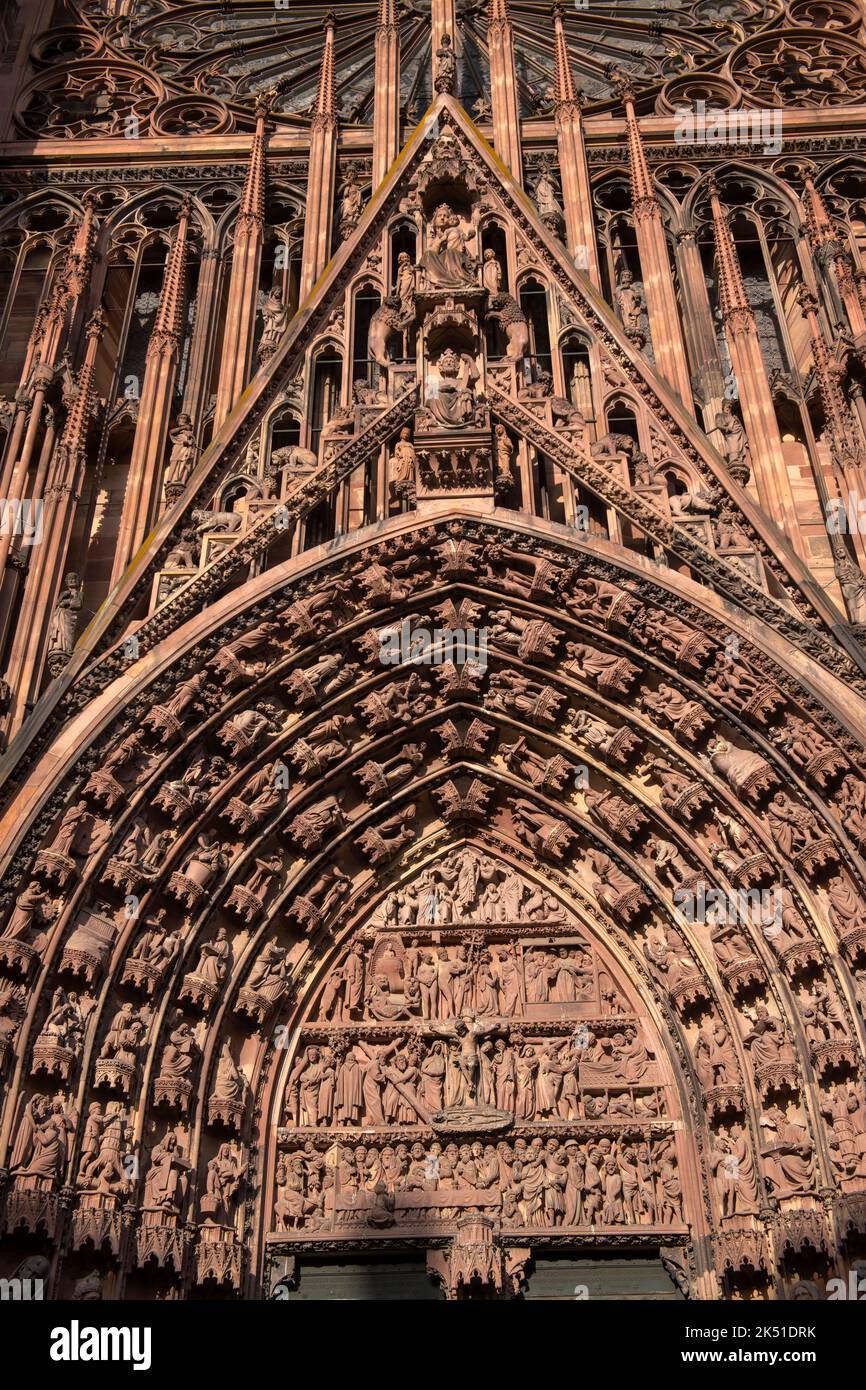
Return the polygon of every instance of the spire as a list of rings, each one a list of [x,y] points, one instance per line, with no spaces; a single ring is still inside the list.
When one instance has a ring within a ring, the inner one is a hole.
[[[395,0],[380,0],[379,7],[379,16],[377,26],[379,30],[396,30],[397,25],[396,18]]]
[[[811,173],[806,173],[804,181],[804,196],[803,201],[807,236],[815,262],[825,272],[832,266],[838,290],[851,332],[858,339],[866,330],[863,307],[856,282],[852,260],[845,243],[834,225],[821,195],[816,187]]]
[[[488,26],[491,27],[498,25],[506,25],[510,23],[510,18],[508,8],[507,0],[489,0],[488,15]]]
[[[92,260],[95,237],[95,199],[89,194],[82,199],[83,212],[67,257],[68,291],[73,296],[81,295],[88,279]]]
[[[812,175],[808,173],[805,177],[805,189],[804,208],[809,238],[814,248],[836,239],[833,226],[822,198],[814,182]]]
[[[711,180],[709,186],[717,254],[718,282],[719,301],[724,324],[738,330],[754,328],[754,317],[747,298],[741,270],[725,213],[720,202],[719,190],[715,180]]]
[[[147,351],[148,358],[167,350],[175,353],[179,351],[185,300],[187,235],[191,206],[190,200],[186,197],[181,204],[177,234],[168,254],[158,310]]]
[[[314,121],[326,121],[331,122],[336,119],[334,70],[334,40],[336,19],[333,11],[329,11],[325,19],[325,40],[320,70],[319,83]]]
[[[266,166],[265,156],[266,142],[265,127],[269,106],[267,100],[263,98],[256,105],[256,125],[251,148],[250,160],[245,180],[236,224],[236,228],[247,230],[264,226],[265,202]]]
[[[831,360],[818,318],[818,300],[806,285],[800,285],[798,292],[798,302],[808,324],[815,365],[815,369],[832,451],[838,463],[856,466],[859,462],[853,440],[852,420],[840,384],[838,371]]]
[[[660,211],[641,138],[633,103],[634,91],[629,78],[621,77],[618,84],[621,97],[625,104],[627,143],[629,161],[632,210],[636,220],[655,215]]]
[[[91,267],[95,237],[95,205],[92,195],[86,195],[82,201],[83,213],[59,271],[54,280],[44,305],[40,307],[41,319],[37,317],[38,333],[38,349],[45,360],[52,360],[57,349],[68,306],[71,300],[78,300],[86,287]]]
[[[563,21],[563,6],[557,2],[553,8],[555,35],[555,85],[557,106],[569,103],[577,103],[577,97],[573,79]]]
[[[88,343],[85,359],[78,376],[76,394],[68,413],[58,448],[66,460],[80,455],[85,445],[87,430],[93,407],[96,348],[106,326],[106,317],[103,309],[99,305],[88,321],[85,332]]]

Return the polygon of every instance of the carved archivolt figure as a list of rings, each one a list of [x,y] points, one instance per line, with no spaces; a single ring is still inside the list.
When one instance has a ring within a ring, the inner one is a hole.
[[[145,1179],[143,1207],[146,1212],[158,1213],[160,1217],[179,1216],[182,1212],[188,1188],[191,1165],[184,1155],[176,1135],[170,1131],[162,1142],[153,1149],[150,1166]]]
[[[38,881],[34,880],[18,896],[9,919],[0,936],[6,940],[21,940],[29,943],[29,938],[43,925],[53,920],[56,914],[56,910],[48,892]]]
[[[54,995],[51,1008],[46,1018],[38,1037],[38,1043],[78,1052],[84,1036],[85,1019],[78,996],[74,991],[67,994],[59,988]]]
[[[227,939],[225,929],[220,927],[212,941],[202,943],[197,964],[194,972],[196,976],[217,986],[221,984],[225,978],[231,961],[231,947]]]
[[[709,1155],[709,1164],[714,1176],[714,1184],[723,1218],[741,1215],[756,1215],[760,1207],[758,1180],[752,1155],[747,1139],[740,1125],[734,1123],[727,1134],[721,1132],[716,1136],[714,1149]]]
[[[814,1192],[816,1183],[814,1148],[806,1126],[789,1120],[779,1106],[770,1106],[760,1120],[767,1146],[762,1151],[765,1175],[774,1195],[778,1198]]]
[[[78,1116],[72,1111],[67,1111],[65,1102],[59,1097],[51,1101],[43,1095],[37,1093],[26,1105],[17,1133],[12,1155],[12,1170],[17,1179],[35,1179],[39,1187],[49,1189],[61,1179],[67,1163]]]
[[[205,1194],[201,1203],[202,1212],[218,1224],[229,1225],[233,1218],[235,1203],[246,1169],[240,1158],[230,1143],[223,1143],[208,1164],[207,1169]]]

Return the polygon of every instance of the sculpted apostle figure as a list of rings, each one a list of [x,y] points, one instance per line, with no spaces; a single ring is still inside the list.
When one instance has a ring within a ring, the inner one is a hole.
[[[166,485],[184,486],[191,472],[195,457],[195,437],[190,416],[182,412],[177,418],[177,424],[169,433],[172,446],[165,477]]]
[[[392,476],[391,483],[392,491],[415,482],[417,457],[412,440],[410,427],[404,427],[400,432],[399,440],[395,446],[392,458]]]
[[[74,647],[79,615],[83,605],[83,586],[81,580],[77,574],[70,572],[66,576],[51,619],[48,637],[48,655],[70,656]]]
[[[643,338],[641,322],[645,304],[641,287],[635,283],[632,273],[627,270],[622,270],[618,278],[616,296],[617,306],[623,326],[628,336],[636,341]]]
[[[483,254],[482,282],[491,295],[496,295],[501,291],[503,277],[502,268],[492,248],[487,248]]]
[[[281,291],[273,286],[262,307],[263,329],[258,349],[260,360],[268,357],[275,351],[288,326],[290,315],[288,307],[284,304]]]
[[[395,293],[396,297],[399,301],[401,316],[408,324],[414,319],[415,311],[415,269],[410,256],[408,252],[403,251],[398,254]]]
[[[195,975],[215,985],[221,984],[226,975],[231,956],[231,947],[227,940],[225,928],[219,927],[214,940],[202,943],[198,963],[195,970]]]

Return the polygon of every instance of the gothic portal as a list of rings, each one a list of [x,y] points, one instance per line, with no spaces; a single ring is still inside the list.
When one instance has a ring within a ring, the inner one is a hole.
[[[783,1298],[812,1293],[866,1256],[866,648],[866,10],[862,0],[596,0],[588,7],[533,0],[357,0],[337,5],[161,0],[5,0],[0,215],[2,476],[0,934],[0,1274],[38,1273],[58,1298],[569,1298]]]

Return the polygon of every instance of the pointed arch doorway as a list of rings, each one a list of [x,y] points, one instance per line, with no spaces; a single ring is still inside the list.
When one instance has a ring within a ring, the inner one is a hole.
[[[703,1226],[699,1159],[687,1124],[689,1084],[658,1003],[614,940],[592,895],[567,890],[564,875],[531,861],[524,848],[467,825],[463,834],[416,842],[371,903],[343,912],[283,1027],[288,1043],[270,1090],[271,1187],[263,1193],[263,1257],[271,1296],[305,1299],[429,1298],[676,1298],[694,1273],[694,1238]]]

